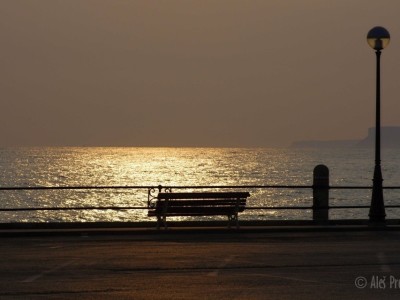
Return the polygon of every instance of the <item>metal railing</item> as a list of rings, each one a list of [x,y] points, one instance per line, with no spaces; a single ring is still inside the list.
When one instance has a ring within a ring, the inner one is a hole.
[[[56,207],[12,207],[0,208],[0,212],[11,211],[51,211],[74,210],[148,210],[151,199],[156,198],[156,194],[161,191],[184,190],[270,190],[276,190],[280,189],[287,190],[307,190],[314,191],[322,188],[314,185],[242,185],[220,186],[160,186],[61,186],[53,187],[49,186],[31,187],[0,187],[0,191],[46,191],[69,190],[145,190],[148,196],[148,200],[147,205],[139,206],[78,206]],[[315,205],[303,206],[246,206],[246,210],[311,210],[316,209]],[[372,190],[372,186],[330,186],[323,188],[329,190]],[[327,205],[317,207],[320,209],[340,209],[369,208],[369,205]],[[400,190],[400,186],[390,186],[382,188],[385,190]],[[400,205],[385,205],[386,208],[400,208]]]
[[[313,185],[257,185],[201,186],[138,186],[134,185],[130,186],[57,186],[14,187],[0,187],[0,192],[14,191],[55,191],[70,190],[77,191],[82,190],[89,191],[93,190],[97,191],[106,190],[110,190],[114,192],[118,190],[130,191],[135,190],[144,190],[147,194],[147,203],[143,202],[143,205],[104,205],[100,206],[96,205],[39,207],[0,207],[0,212],[44,211],[71,211],[94,210],[113,210],[117,211],[136,210],[146,210],[153,206],[152,202],[156,199],[158,192],[170,192],[173,190],[208,190],[247,190],[308,190],[312,191],[312,205],[286,205],[282,206],[276,205],[252,205],[246,206],[246,210],[311,210],[313,215],[313,220],[323,222],[329,220],[329,210],[336,209],[366,209],[371,207],[368,205],[329,205],[330,200],[329,191],[334,190],[372,190],[372,186],[333,186],[329,185],[329,171],[325,166],[319,165],[314,170]],[[400,190],[400,186],[388,186],[382,188],[385,190]],[[386,205],[385,208],[400,208],[400,205]],[[251,204],[251,197],[249,201]]]

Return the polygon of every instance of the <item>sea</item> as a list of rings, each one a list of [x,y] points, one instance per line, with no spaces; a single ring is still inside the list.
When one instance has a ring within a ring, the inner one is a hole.
[[[312,190],[291,188],[263,188],[263,186],[311,186],[313,179],[313,169],[320,164],[326,165],[330,170],[330,186],[372,186],[374,163],[374,150],[369,148],[323,148],[317,149],[275,148],[139,148],[123,147],[119,148],[105,147],[21,147],[21,148],[0,148],[0,187],[72,187],[72,189],[26,190],[0,190],[0,223],[19,222],[102,222],[149,221],[146,209],[150,190],[152,196],[157,193],[157,189],[149,189],[160,185],[181,191],[228,190],[249,191],[251,195],[247,205],[251,207],[294,207],[299,206],[310,207],[312,203]],[[312,218],[312,210],[250,209],[242,212],[239,219],[258,220],[308,220]],[[371,200],[371,189],[331,189],[330,194],[330,205],[369,205]],[[385,186],[400,186],[400,149],[382,149],[382,169]],[[332,209],[329,213],[329,219],[367,219],[369,210],[365,208],[358,209]],[[41,210],[17,211],[5,210],[12,208],[64,208],[66,207],[137,207],[138,209]],[[385,205],[400,205],[400,190],[388,189],[384,191]],[[387,219],[398,219],[400,215],[400,208],[386,208]],[[123,187],[128,186],[133,188],[87,189],[73,189],[75,187]]]

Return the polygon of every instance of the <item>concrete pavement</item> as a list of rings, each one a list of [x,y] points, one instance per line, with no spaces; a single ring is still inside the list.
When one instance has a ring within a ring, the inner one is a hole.
[[[300,231],[219,231],[194,229],[190,230],[172,230],[166,233],[152,231],[137,233],[133,231],[126,234],[113,234],[112,230],[99,234],[83,233],[67,236],[63,235],[13,236],[0,238],[0,299],[295,299],[383,299],[398,298],[400,294],[400,231]]]

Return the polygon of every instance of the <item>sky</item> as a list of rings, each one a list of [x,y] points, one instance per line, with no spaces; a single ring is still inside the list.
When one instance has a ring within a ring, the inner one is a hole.
[[[382,126],[400,126],[400,85],[398,80],[400,73],[400,0],[366,0],[164,0],[0,0],[0,146],[110,146],[227,147],[285,147],[298,140],[332,140],[363,139],[375,121],[375,54],[366,41],[367,32],[374,26],[384,26],[391,33],[391,44],[382,52]]]

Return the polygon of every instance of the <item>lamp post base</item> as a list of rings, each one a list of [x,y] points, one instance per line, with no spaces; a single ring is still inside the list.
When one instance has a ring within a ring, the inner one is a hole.
[[[382,182],[383,182],[381,169],[380,165],[376,165],[374,171],[373,186],[371,203],[369,215],[369,223],[372,225],[385,225],[386,221],[385,218],[386,216],[383,195],[383,189]]]

